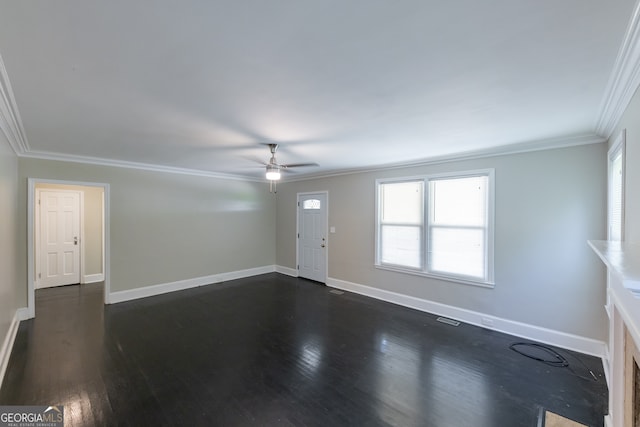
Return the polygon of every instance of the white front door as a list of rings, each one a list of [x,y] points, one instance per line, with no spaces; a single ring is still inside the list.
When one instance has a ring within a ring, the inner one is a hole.
[[[327,193],[314,193],[312,194],[298,194],[298,276],[325,283],[326,279],[327,223]]]
[[[37,287],[42,288],[80,283],[80,253],[79,249],[80,227],[80,192],[40,190],[38,201],[40,209],[38,257],[39,261]]]

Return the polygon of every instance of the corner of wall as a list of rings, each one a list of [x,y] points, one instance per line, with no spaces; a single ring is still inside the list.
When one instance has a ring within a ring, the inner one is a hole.
[[[16,337],[20,322],[28,318],[28,310],[25,308],[20,308],[15,312],[8,331],[0,348],[0,388],[2,385],[5,374],[7,369],[13,346]]]

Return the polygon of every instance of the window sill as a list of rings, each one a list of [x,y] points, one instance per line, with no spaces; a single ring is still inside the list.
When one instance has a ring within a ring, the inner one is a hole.
[[[430,273],[426,273],[421,271],[385,265],[374,264],[376,269],[385,270],[394,272],[407,274],[435,279],[457,283],[474,286],[493,289],[495,286],[495,282],[487,282],[478,280],[466,279],[461,277],[441,275]]]

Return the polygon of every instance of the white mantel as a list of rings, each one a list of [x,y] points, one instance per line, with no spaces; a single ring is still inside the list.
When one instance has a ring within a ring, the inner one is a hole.
[[[590,240],[589,244],[606,265],[611,275],[608,288],[607,310],[610,315],[610,304],[614,303],[620,312],[636,343],[640,343],[640,245],[632,243],[596,240]]]
[[[589,244],[606,265],[608,269],[607,284],[607,298],[606,309],[609,319],[609,325],[608,354],[605,358],[604,365],[609,387],[609,414],[605,419],[605,425],[609,427],[624,426],[624,392],[625,374],[624,365],[625,329],[635,342],[636,347],[640,347],[640,245],[632,243],[610,241],[592,240]]]
[[[636,297],[640,298],[640,245],[638,244],[615,241],[592,240],[588,242],[595,251],[607,266],[613,273],[618,275],[624,287],[630,290]]]

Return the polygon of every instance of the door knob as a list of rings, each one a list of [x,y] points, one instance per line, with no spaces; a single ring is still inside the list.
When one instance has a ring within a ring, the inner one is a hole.
[[[78,237],[74,237],[74,245],[78,245]]]
[[[325,246],[324,242],[322,245],[321,243],[321,247],[324,248]]]

